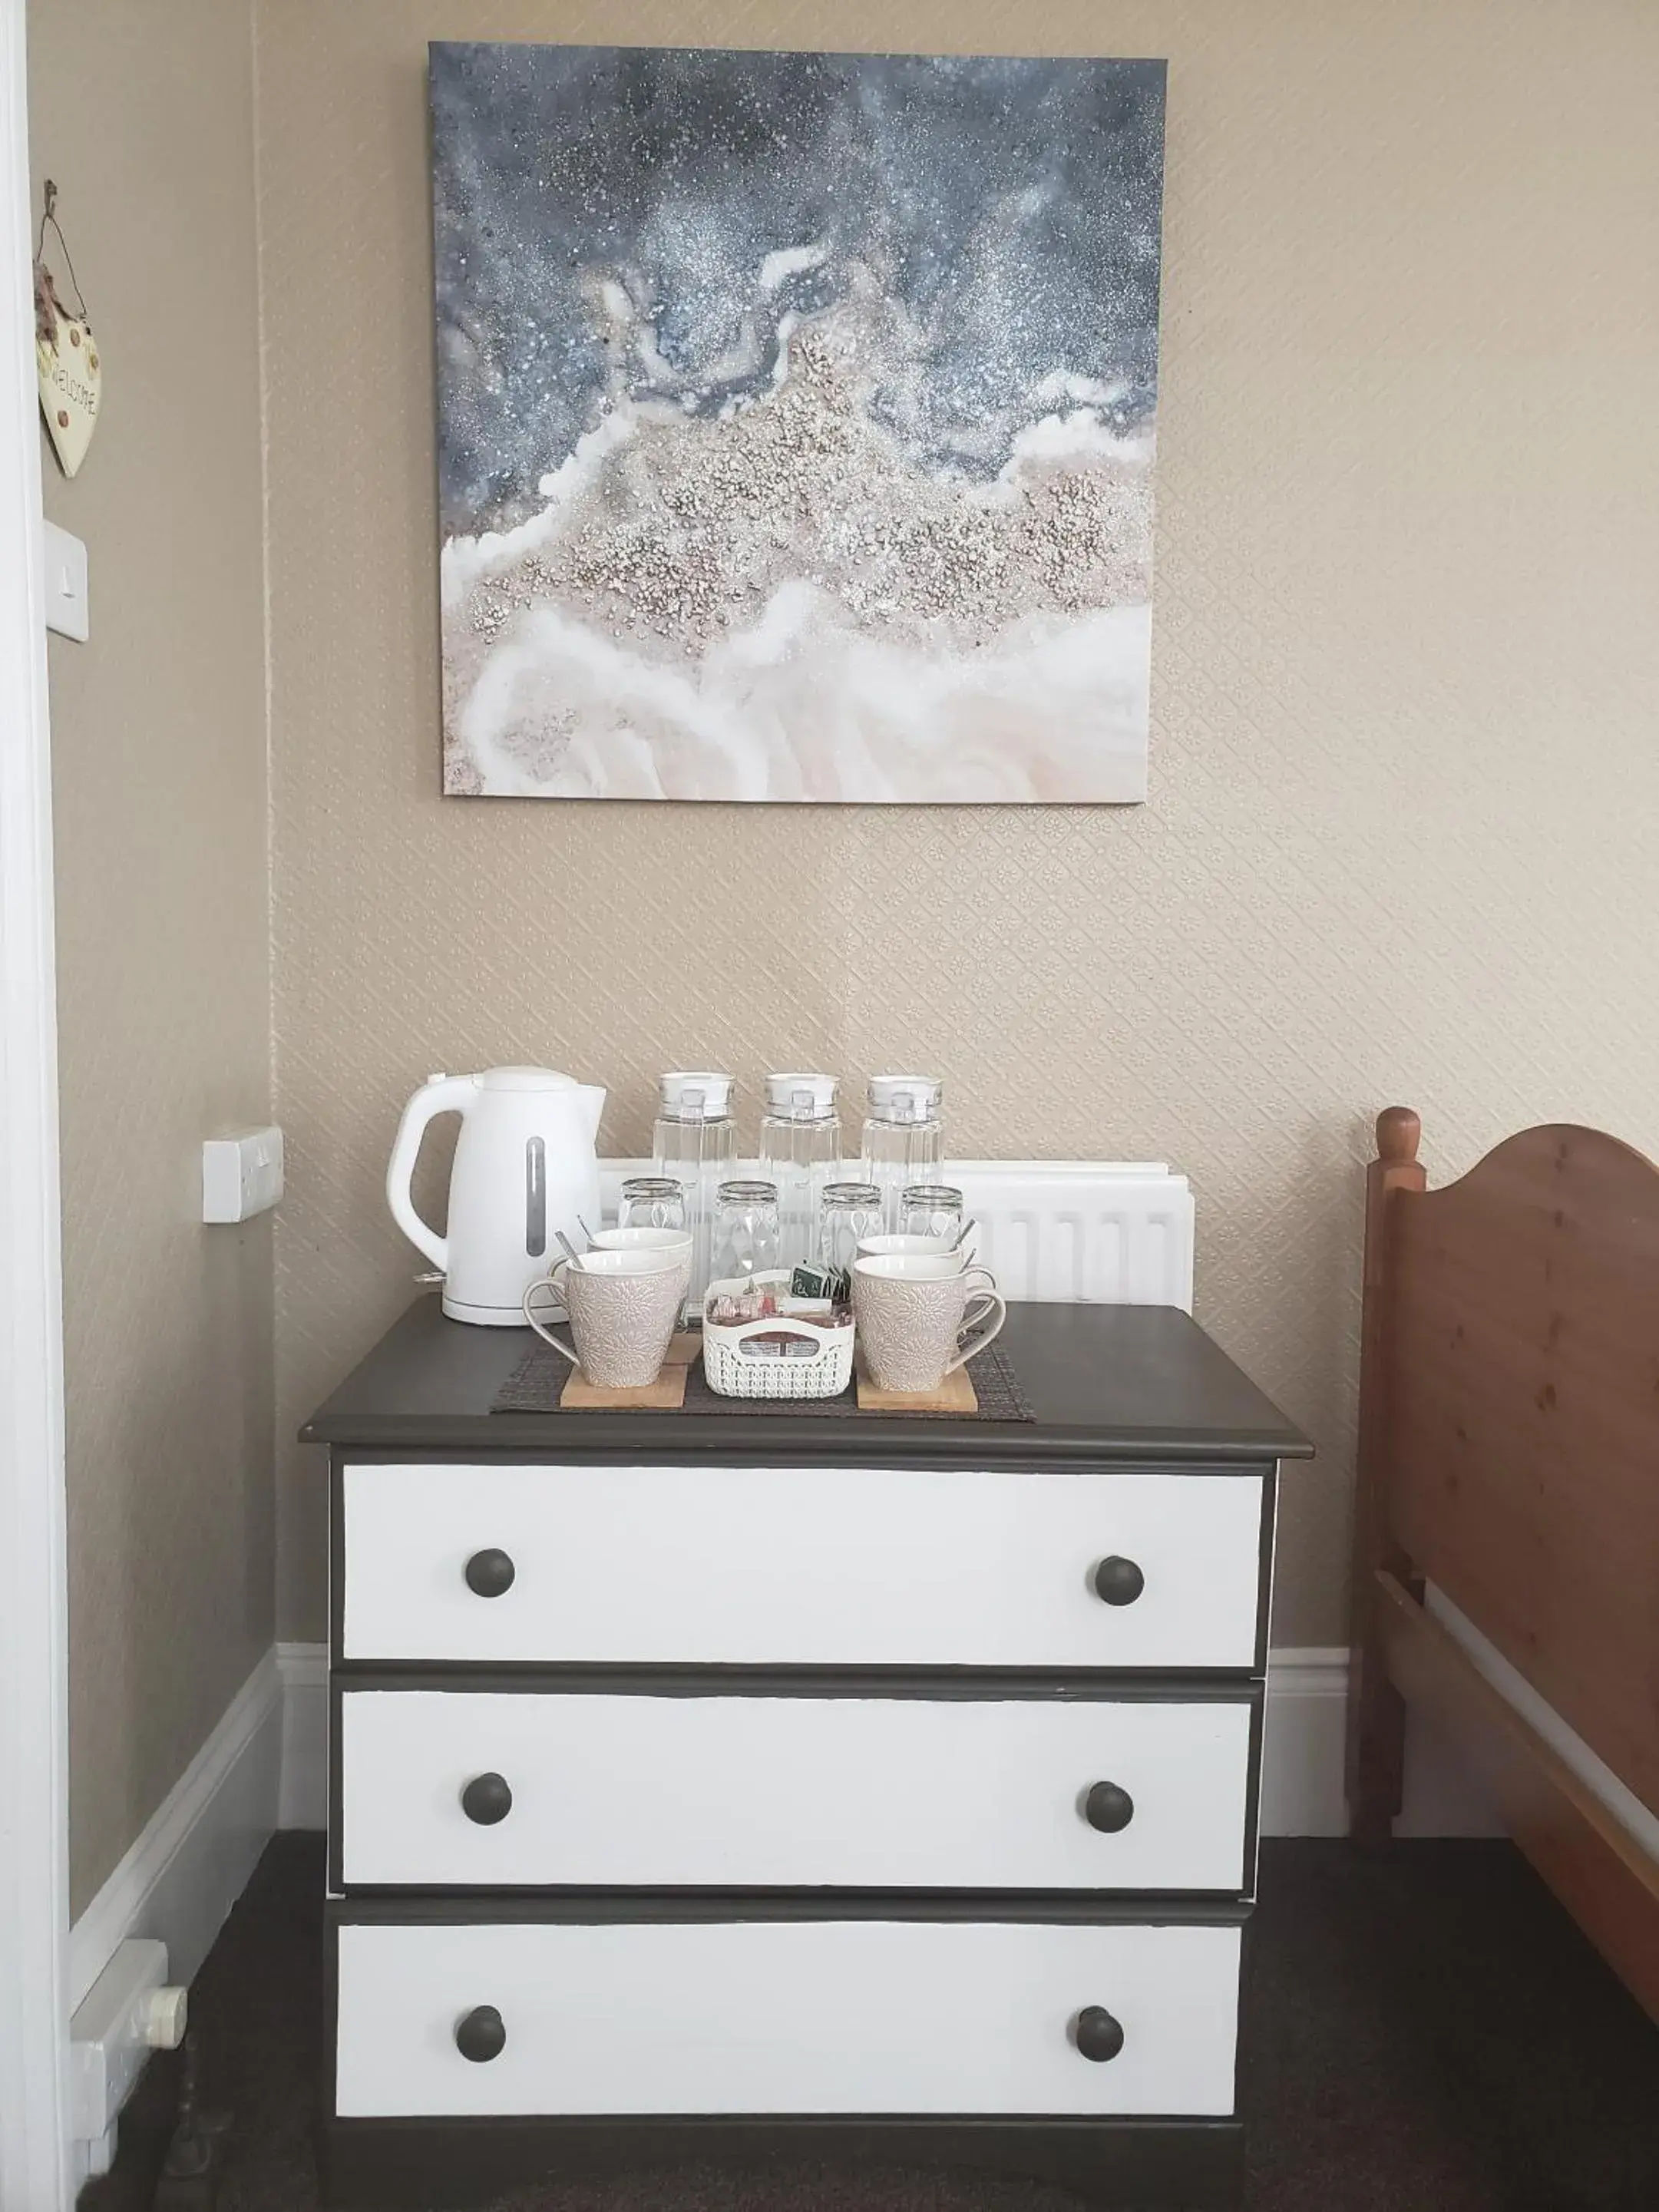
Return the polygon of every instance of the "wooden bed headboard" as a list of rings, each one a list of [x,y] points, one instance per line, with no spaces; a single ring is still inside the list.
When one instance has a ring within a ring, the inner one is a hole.
[[[1503,1142],[1459,1182],[1431,1192],[1418,1159],[1419,1116],[1399,1107],[1381,1115],[1369,1186],[1362,1365],[1354,1678],[1351,1685],[1350,1792],[1358,1832],[1384,1831],[1398,1801],[1401,1710],[1387,1670],[1389,1610],[1437,1585],[1644,1804],[1659,1811],[1659,1169],[1628,1146],[1583,1127],[1540,1126]]]

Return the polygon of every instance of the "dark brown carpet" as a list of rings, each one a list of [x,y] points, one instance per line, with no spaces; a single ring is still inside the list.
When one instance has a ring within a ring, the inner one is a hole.
[[[1251,2126],[1249,2212],[1655,2212],[1659,2206],[1659,2037],[1516,1856],[1502,1843],[1407,1843],[1371,1857],[1336,1842],[1281,1841],[1265,1844],[1246,2008],[1243,2100]],[[320,2036],[321,1838],[290,1833],[275,1840],[192,1989],[191,2013],[203,2039],[206,2101],[234,2112],[219,2212],[315,2212],[312,2125]],[[1074,2212],[1074,2201],[1048,2190],[963,2175],[775,2167],[762,2174],[677,2167],[605,2183],[547,2185],[510,2199],[513,2212]],[[176,2059],[157,2058],[125,2117],[116,2169],[82,2195],[82,2212],[148,2212],[172,2112]]]

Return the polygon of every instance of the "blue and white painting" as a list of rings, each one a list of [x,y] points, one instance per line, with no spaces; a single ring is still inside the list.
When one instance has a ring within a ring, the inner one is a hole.
[[[575,799],[919,803],[1126,802],[1146,794],[1164,85],[1164,64],[440,43],[431,48],[446,790]]]

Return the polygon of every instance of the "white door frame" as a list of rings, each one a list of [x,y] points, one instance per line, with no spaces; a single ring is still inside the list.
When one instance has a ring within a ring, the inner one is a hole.
[[[0,2212],[70,2212],[74,2191],[69,2116],[67,1759],[63,1389],[52,828],[40,453],[33,343],[32,217],[27,142],[25,0],[0,0]]]

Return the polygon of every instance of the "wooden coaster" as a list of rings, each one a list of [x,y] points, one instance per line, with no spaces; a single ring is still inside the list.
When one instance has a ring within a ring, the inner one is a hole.
[[[966,1364],[946,1375],[937,1389],[918,1394],[881,1389],[867,1374],[860,1362],[857,1372],[857,1395],[860,1411],[875,1411],[975,1413],[979,1402]]]
[[[701,1354],[702,1340],[699,1332],[687,1329],[678,1332],[672,1337],[664,1358],[664,1369],[672,1367],[689,1369]]]
[[[688,1372],[687,1365],[672,1364],[672,1354],[652,1384],[626,1389],[604,1388],[591,1383],[579,1368],[566,1382],[559,1402],[559,1410],[641,1407],[673,1410],[683,1406]]]

